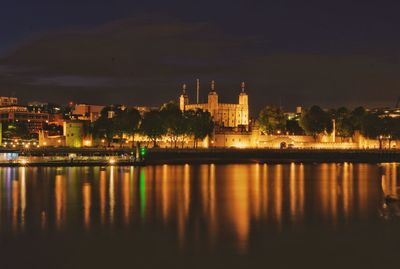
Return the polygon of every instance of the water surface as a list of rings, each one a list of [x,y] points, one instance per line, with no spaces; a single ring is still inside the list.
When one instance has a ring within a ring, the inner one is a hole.
[[[283,165],[251,164],[229,165],[169,165],[138,167],[4,168],[0,168],[0,268],[143,268],[172,266],[176,268],[255,268],[317,267],[330,268],[377,268],[389,265],[396,266],[400,264],[398,257],[400,249],[400,209],[397,203],[386,203],[385,195],[397,195],[399,166],[395,164],[361,164],[342,163],[338,164],[288,164]]]

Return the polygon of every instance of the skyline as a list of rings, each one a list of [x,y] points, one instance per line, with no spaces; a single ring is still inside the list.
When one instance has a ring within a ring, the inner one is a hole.
[[[16,95],[22,102],[33,101],[48,101],[62,104],[68,102],[108,104],[113,103],[126,103],[130,105],[158,105],[170,100],[177,100],[183,83],[187,83],[189,94],[194,101],[196,78],[201,79],[201,95],[204,100],[209,90],[209,81],[216,80],[218,92],[224,102],[234,102],[240,90],[240,82],[245,80],[253,115],[265,105],[282,105],[290,110],[299,105],[306,107],[317,103],[324,107],[356,106],[377,107],[393,107],[400,95],[399,52],[400,39],[397,35],[396,26],[400,22],[395,13],[399,4],[388,0],[385,6],[364,2],[325,4],[308,2],[300,4],[293,1],[284,1],[280,3],[253,1],[251,6],[243,1],[231,3],[222,0],[212,6],[208,0],[198,6],[180,1],[141,3],[134,1],[119,1],[113,4],[109,1],[83,2],[43,1],[33,4],[26,1],[6,1],[0,14],[4,20],[0,32],[4,38],[0,48],[0,95]]]

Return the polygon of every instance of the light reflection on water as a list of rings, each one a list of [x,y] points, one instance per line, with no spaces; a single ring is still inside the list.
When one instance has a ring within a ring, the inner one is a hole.
[[[271,165],[264,164],[240,165],[169,165],[140,167],[76,168],[0,168],[0,234],[12,233],[19,234],[29,231],[41,230],[61,232],[68,229],[82,229],[88,232],[98,229],[133,229],[141,225],[153,225],[166,228],[165,232],[175,234],[178,246],[184,247],[188,240],[199,240],[212,247],[223,241],[231,242],[239,252],[247,252],[250,238],[260,227],[278,232],[300,228],[310,224],[324,225],[330,229],[356,221],[388,219],[398,215],[400,211],[396,203],[388,205],[383,198],[387,195],[397,196],[398,164],[375,165],[371,164],[291,164]]]

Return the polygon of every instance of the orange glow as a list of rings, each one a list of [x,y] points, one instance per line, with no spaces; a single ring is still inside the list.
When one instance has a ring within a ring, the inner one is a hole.
[[[231,195],[232,199],[230,205],[227,209],[228,215],[235,229],[237,238],[239,251],[244,252],[246,251],[248,242],[248,236],[250,228],[249,217],[249,182],[247,178],[243,177],[243,170],[241,170],[239,165],[232,165],[232,177],[229,184],[226,187],[227,195]]]
[[[87,228],[91,227],[90,226],[90,221],[91,203],[91,186],[89,183],[85,183],[84,182],[82,191],[83,199],[83,204],[84,226]]]
[[[131,199],[130,194],[130,187],[129,172],[124,172],[123,184],[121,184],[121,189],[123,204],[122,202],[123,209],[123,213],[125,224],[129,224],[130,220],[130,203]]]
[[[18,218],[19,200],[19,182],[14,180],[12,182],[12,229],[15,231],[17,231],[18,227]]]
[[[105,223],[105,219],[106,201],[106,171],[100,171],[100,181],[99,185],[100,199],[100,213],[101,223],[103,224]]]
[[[64,190],[65,192],[65,187],[63,183],[63,179],[61,175],[56,175],[55,184],[55,196],[56,224],[57,228],[61,228],[63,225],[65,221],[66,215],[65,217],[66,211],[66,205],[67,205]]]

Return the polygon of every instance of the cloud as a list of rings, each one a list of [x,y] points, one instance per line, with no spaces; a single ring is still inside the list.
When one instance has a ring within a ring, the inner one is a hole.
[[[254,114],[261,106],[269,104],[281,104],[291,108],[298,105],[320,104],[324,106],[357,105],[377,106],[390,105],[397,97],[400,84],[398,59],[383,49],[369,50],[362,52],[326,52],[314,53],[285,49],[269,48],[268,32],[263,36],[231,35],[209,23],[185,22],[169,18],[147,16],[147,17],[119,20],[95,27],[67,30],[45,35],[21,46],[0,60],[0,84],[3,89],[3,94],[15,93],[24,100],[39,99],[62,103],[72,100],[80,102],[97,103],[116,103],[157,105],[178,97],[180,84],[185,82],[189,84],[189,93],[193,94],[194,82],[196,78],[200,78],[202,83],[202,95],[204,99],[208,90],[208,80],[217,79],[217,89],[223,101],[236,101],[240,82],[246,80]]]

